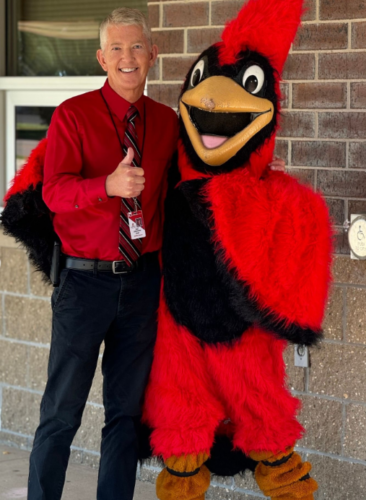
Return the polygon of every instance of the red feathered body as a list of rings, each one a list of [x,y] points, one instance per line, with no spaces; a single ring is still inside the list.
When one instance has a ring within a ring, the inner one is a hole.
[[[29,189],[35,189],[38,184],[43,182],[43,174],[44,160],[47,143],[47,138],[43,139],[31,153],[24,166],[18,171],[13,179],[11,186],[6,193],[4,200],[5,204],[11,196],[21,193]]]
[[[155,453],[166,458],[172,455],[209,453],[217,434],[227,429],[232,439],[233,445],[247,454],[254,450],[280,451],[290,446],[302,436],[303,429],[296,419],[300,404],[287,389],[283,351],[288,342],[266,326],[266,314],[284,325],[295,325],[305,331],[319,332],[330,278],[331,232],[326,206],[321,197],[286,174],[272,172],[259,181],[246,167],[204,181],[199,195],[210,209],[213,250],[224,269],[248,287],[248,300],[253,300],[259,311],[263,311],[265,328],[255,324],[247,329],[236,339],[225,342],[206,342],[174,319],[167,305],[163,286],[159,316],[159,325],[152,372],[146,398],[144,419],[153,427],[152,446]],[[165,279],[179,279],[177,269],[182,266],[186,275],[192,272],[189,254],[185,253],[185,260],[163,261],[163,265],[176,266],[173,274],[165,270]],[[200,267],[194,270],[197,289],[209,295],[211,290],[205,290],[205,272]],[[176,200],[183,183],[170,195]],[[191,234],[182,234],[182,239],[190,240]],[[212,300],[211,307],[213,311],[219,305]],[[191,240],[193,259],[195,241]],[[187,303],[187,315],[191,309]],[[225,318],[221,318],[225,329]]]

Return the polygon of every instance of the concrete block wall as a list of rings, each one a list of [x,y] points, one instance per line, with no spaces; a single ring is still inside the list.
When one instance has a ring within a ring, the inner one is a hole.
[[[366,51],[366,0],[310,0],[302,28],[292,49],[285,71],[282,131],[278,140],[277,153],[286,159],[289,171],[325,194],[337,230],[334,282],[324,325],[325,339],[321,347],[311,351],[311,367],[307,369],[293,367],[293,347],[286,352],[290,389],[302,400],[303,408],[300,417],[308,432],[299,445],[299,451],[313,463],[313,474],[320,484],[317,500],[364,500],[366,494],[366,261],[351,261],[342,225],[351,213],[366,213]],[[29,264],[24,252],[12,240],[0,235],[0,442],[30,449],[39,414],[39,406],[46,379],[48,350],[51,327],[50,288],[45,286]],[[241,0],[222,0],[200,1],[162,0],[149,3],[149,11],[156,42],[160,49],[159,62],[150,72],[148,91],[150,96],[176,108],[179,91],[188,68],[203,49],[219,38],[224,22],[235,14],[242,4]],[[102,379],[99,365],[85,412],[82,426],[74,442],[72,461],[98,465],[100,433],[103,424]],[[253,500],[262,497],[250,474],[232,479],[215,478],[207,499]],[[159,469],[155,461],[139,469],[139,478],[153,482]]]
[[[53,288],[44,284],[39,273],[32,268],[24,251],[10,238],[3,235],[0,228],[0,443],[13,445],[30,450],[33,440],[33,436],[39,420],[39,408],[47,377],[47,366],[51,328],[51,311],[50,298]],[[94,465],[99,461],[100,432],[103,424],[104,415],[102,403],[102,377],[99,363],[84,415],[83,425],[75,438],[72,455],[72,461]]]

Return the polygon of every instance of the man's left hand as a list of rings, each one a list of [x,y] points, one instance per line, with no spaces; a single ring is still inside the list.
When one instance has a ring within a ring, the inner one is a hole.
[[[285,172],[286,168],[284,160],[275,156],[274,156],[272,161],[270,162],[268,166],[269,166],[271,170]]]

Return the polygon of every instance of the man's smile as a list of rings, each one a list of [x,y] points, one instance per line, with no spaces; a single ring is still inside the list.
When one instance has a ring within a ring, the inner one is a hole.
[[[136,67],[134,68],[119,68],[119,72],[120,71],[123,73],[131,73],[138,70],[138,68]]]

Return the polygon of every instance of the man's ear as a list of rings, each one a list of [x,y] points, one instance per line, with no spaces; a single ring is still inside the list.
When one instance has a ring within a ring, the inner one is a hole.
[[[96,53],[96,56],[99,63],[104,71],[107,71],[107,67],[104,56],[102,49],[98,49]]]
[[[156,60],[158,55],[158,49],[157,45],[153,44],[151,49],[150,56],[150,68],[154,66]]]

